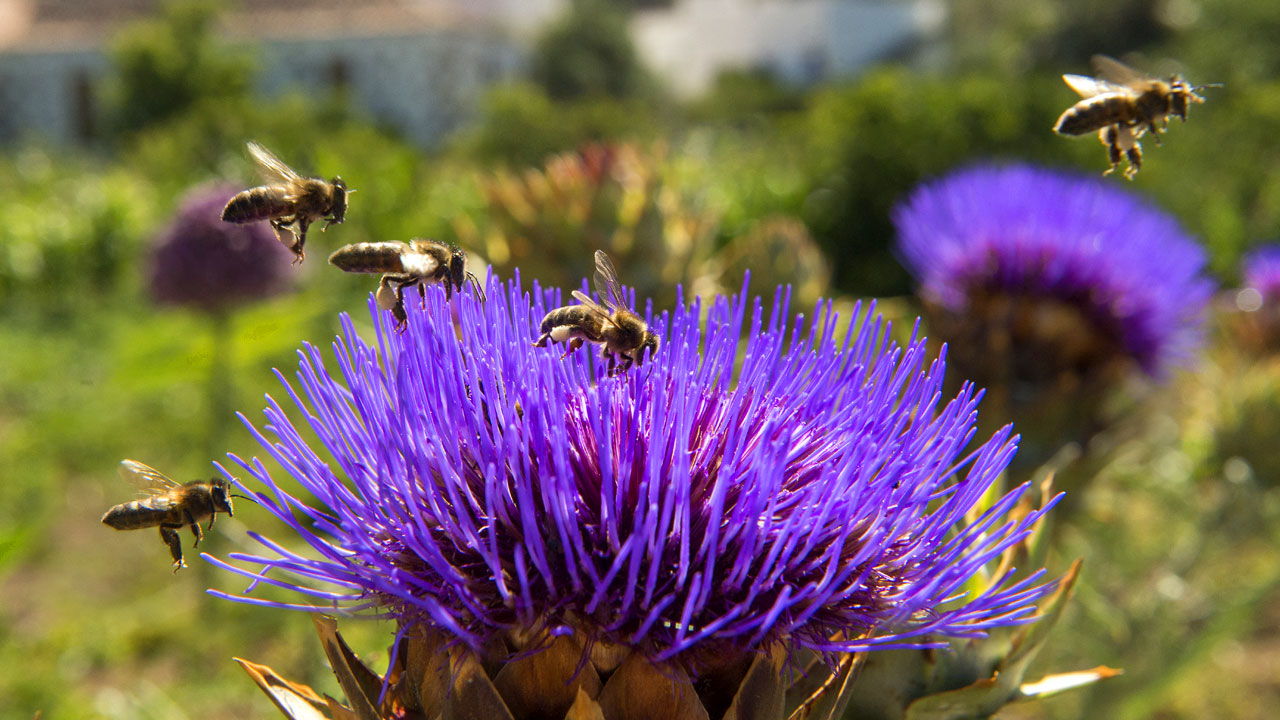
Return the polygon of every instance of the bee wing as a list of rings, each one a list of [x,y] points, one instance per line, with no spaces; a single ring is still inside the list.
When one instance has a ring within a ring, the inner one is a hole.
[[[614,266],[605,252],[598,249],[595,253],[596,272],[595,277],[595,289],[602,299],[612,310],[629,308]]]
[[[1065,74],[1061,77],[1068,86],[1084,98],[1089,98],[1104,94],[1116,92],[1130,93],[1129,89],[1122,85],[1118,85],[1099,79],[1081,75]]]
[[[591,297],[579,290],[572,290],[573,297],[578,300],[581,306],[607,320],[610,318],[610,310],[594,301]]]
[[[267,180],[285,184],[292,183],[302,178],[286,164],[264,147],[254,142],[248,142],[248,148],[262,174]]]
[[[121,477],[145,491],[166,491],[181,485],[177,482],[151,467],[135,460],[124,459],[117,468]]]
[[[1142,73],[1123,63],[1109,56],[1099,54],[1093,56],[1091,60],[1096,72],[1103,80],[1116,85],[1127,87],[1146,82],[1151,79],[1146,74]]]

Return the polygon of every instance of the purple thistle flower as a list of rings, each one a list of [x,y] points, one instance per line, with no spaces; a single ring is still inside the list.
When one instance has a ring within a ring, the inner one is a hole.
[[[1242,271],[1245,287],[1257,290],[1264,302],[1275,302],[1280,299],[1280,244],[1271,244],[1256,248],[1245,256],[1242,262]]]
[[[280,379],[317,443],[309,444],[281,404],[270,398],[262,432],[244,421],[273,460],[316,501],[289,491],[260,460],[232,457],[254,480],[238,484],[311,547],[307,554],[253,533],[267,552],[210,561],[254,580],[242,596],[211,590],[220,597],[267,606],[360,612],[439,629],[478,649],[509,631],[536,628],[634,648],[658,662],[698,648],[761,648],[780,642],[821,652],[940,646],[939,636],[981,636],[986,629],[1031,621],[1035,602],[1052,589],[1041,571],[1017,580],[1011,572],[972,594],[971,578],[1005,549],[1024,539],[1046,508],[1015,519],[1008,513],[1029,488],[1021,485],[966,524],[965,519],[1016,452],[1009,426],[972,450],[978,394],[967,384],[952,401],[942,401],[943,359],[929,360],[922,339],[897,347],[874,308],[856,312],[842,342],[830,305],[815,308],[819,324],[787,323],[787,300],[780,289],[771,314],[742,295],[714,300],[703,331],[699,300],[649,321],[664,342],[654,361],[609,379],[600,360],[584,350],[563,360],[558,350],[530,347],[543,312],[560,304],[560,291],[523,292],[518,281],[490,285],[485,304],[466,291],[447,304],[439,287],[428,288],[424,307],[409,302],[409,330],[398,335],[372,302],[378,340],[363,341],[346,315],[330,368],[318,347],[303,348],[296,385]],[[310,599],[297,606],[249,596],[260,581],[286,588]]]
[[[1214,288],[1204,275],[1205,253],[1172,217],[1111,182],[1021,164],[1004,167],[980,166],[960,170],[916,190],[894,213],[901,259],[921,284],[925,297],[952,312],[963,313],[974,293],[997,292],[1057,300],[1082,309],[1100,334],[1117,342],[1144,371],[1159,378],[1171,365],[1186,360],[1200,345],[1203,315]]]
[[[222,208],[239,188],[227,185],[213,185],[194,190],[183,199],[173,219],[160,233],[152,254],[150,286],[152,296],[160,302],[197,308],[207,312],[216,312],[239,303],[270,297],[287,289],[291,282],[290,266],[292,254],[277,241],[267,223],[233,225],[221,221]]]

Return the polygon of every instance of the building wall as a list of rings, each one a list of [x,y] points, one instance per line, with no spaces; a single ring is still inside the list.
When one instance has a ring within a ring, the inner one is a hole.
[[[410,141],[426,146],[437,142],[472,116],[484,88],[519,71],[523,64],[523,54],[510,39],[497,32],[466,32],[443,30],[414,35],[363,37],[308,37],[262,43],[258,55],[258,90],[270,98],[292,91],[327,92],[336,85],[346,86],[353,103],[372,117],[402,132]],[[9,144],[30,134],[59,144],[90,139],[99,129],[93,123],[99,118],[103,82],[111,71],[106,56],[101,50],[65,51],[0,53],[0,143]]]
[[[787,82],[806,84],[862,69],[913,40],[938,32],[946,20],[943,0],[686,0],[669,9],[640,12],[633,23],[633,36],[643,60],[679,94],[692,97],[708,89],[719,73],[732,69],[768,69]]]
[[[96,107],[100,101],[101,83],[108,70],[108,64],[102,53],[91,51],[55,51],[28,53],[9,53],[0,55],[0,143],[10,143],[27,134],[40,136],[56,142],[66,142],[88,139],[98,131]]]
[[[258,89],[269,98],[293,90],[325,92],[339,84],[346,87],[355,106],[401,132],[411,141],[424,146],[433,145],[472,116],[485,88],[520,71],[524,57],[508,39],[496,34],[467,34],[444,31],[425,35],[367,38],[311,38],[267,43],[258,58],[261,68]]]

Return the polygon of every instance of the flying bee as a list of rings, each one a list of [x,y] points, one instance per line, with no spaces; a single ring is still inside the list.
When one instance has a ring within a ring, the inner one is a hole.
[[[302,177],[268,150],[255,142],[248,142],[248,148],[262,174],[269,184],[248,189],[237,194],[226,205],[222,214],[222,221],[244,224],[267,219],[275,232],[277,239],[295,254],[295,263],[302,262],[308,226],[316,220],[323,219],[327,221],[324,228],[344,222],[347,202],[348,190],[341,178],[336,176],[330,181]]]
[[[1104,174],[1108,174],[1117,168],[1122,158],[1127,158],[1129,164],[1123,175],[1132,180],[1140,168],[1142,153],[1138,138],[1148,131],[1159,146],[1161,130],[1167,129],[1170,116],[1177,116],[1185,123],[1189,104],[1205,102],[1197,91],[1220,84],[1192,86],[1176,74],[1166,81],[1147,76],[1110,57],[1098,55],[1093,58],[1094,68],[1101,79],[1073,74],[1063,75],[1063,81],[1083,98],[1061,114],[1053,129],[1058,134],[1077,136],[1097,131],[1101,141],[1108,149],[1111,166]]]
[[[349,244],[332,253],[329,258],[329,263],[347,272],[370,273],[383,273],[375,296],[380,308],[392,311],[398,329],[403,331],[407,325],[407,315],[404,308],[403,295],[406,288],[417,284],[421,296],[427,283],[442,282],[447,299],[455,289],[461,291],[464,281],[470,279],[479,296],[484,297],[477,276],[465,270],[465,253],[458,247],[433,240],[414,238],[407,243],[397,242],[374,242]]]
[[[612,376],[617,372],[624,372],[634,364],[643,364],[646,349],[650,358],[659,350],[659,337],[648,328],[644,320],[629,308],[612,262],[604,252],[597,250],[594,255],[596,266],[595,283],[596,291],[607,305],[601,306],[583,292],[576,290],[571,293],[581,304],[553,309],[543,318],[540,328],[541,335],[533,346],[545,347],[548,342],[562,343],[568,341],[569,347],[561,357],[566,357],[588,342],[602,346],[602,357],[608,361],[608,375]]]
[[[193,546],[197,548],[204,535],[199,523],[208,517],[210,530],[218,511],[233,516],[231,485],[226,479],[216,477],[207,481],[199,480],[180,484],[154,469],[138,461],[127,459],[121,462],[118,471],[123,478],[143,487],[148,496],[142,499],[120,504],[109,509],[100,519],[103,523],[117,530],[132,530],[158,526],[162,540],[169,548],[173,561],[174,573],[185,566],[178,530],[189,525],[196,540]]]

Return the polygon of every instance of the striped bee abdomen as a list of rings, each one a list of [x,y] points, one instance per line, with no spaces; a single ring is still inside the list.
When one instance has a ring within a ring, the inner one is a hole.
[[[117,530],[126,530],[146,528],[160,524],[169,514],[170,510],[167,506],[163,508],[154,507],[151,499],[133,501],[117,505],[109,509],[101,519],[103,523]]]
[[[277,186],[259,186],[240,192],[231,199],[224,208],[221,219],[224,221],[241,224],[253,222],[291,213],[294,205],[287,199],[285,187]]]

